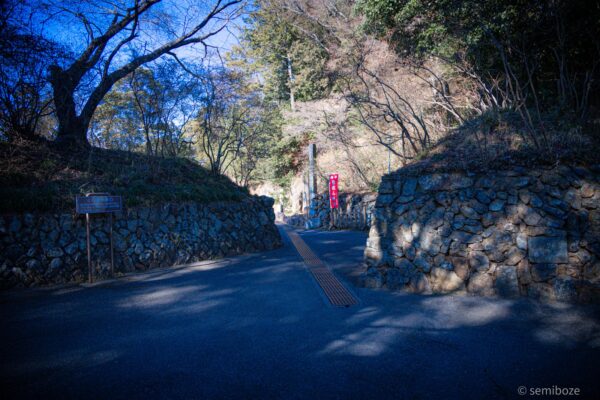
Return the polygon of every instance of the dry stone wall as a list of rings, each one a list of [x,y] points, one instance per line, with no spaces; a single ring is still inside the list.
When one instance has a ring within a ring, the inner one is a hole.
[[[400,171],[382,179],[365,252],[366,271],[363,275],[364,285],[371,287],[384,287],[422,293],[464,292],[479,295],[495,295],[507,297],[528,296],[536,299],[575,302],[600,301],[600,168],[558,166],[554,168],[529,170],[520,168],[484,173],[441,173],[418,176],[403,176]]]
[[[377,197],[377,193],[342,193],[338,195],[339,203],[339,207],[333,210],[330,208],[329,195],[327,193],[316,195],[312,202],[311,212],[307,218],[303,215],[296,215],[285,218],[285,222],[298,227],[314,229],[318,228],[333,229],[344,229],[365,230],[369,228]]]
[[[168,204],[149,208],[131,208],[115,215],[113,226],[115,262],[116,274],[162,267],[250,252],[272,249],[281,246],[281,238],[274,224],[273,199],[261,196],[249,198],[240,202]],[[62,283],[87,279],[86,233],[84,216],[71,214],[25,214],[0,217],[0,284],[2,288]],[[91,231],[91,250],[94,270],[97,277],[107,277],[110,271],[109,220],[107,216],[92,216]]]

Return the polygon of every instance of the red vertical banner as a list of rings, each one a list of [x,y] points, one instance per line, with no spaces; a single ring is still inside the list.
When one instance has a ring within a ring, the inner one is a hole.
[[[339,175],[337,174],[330,174],[329,177],[329,192],[330,206],[332,209],[337,208],[339,207],[338,196],[338,183]]]

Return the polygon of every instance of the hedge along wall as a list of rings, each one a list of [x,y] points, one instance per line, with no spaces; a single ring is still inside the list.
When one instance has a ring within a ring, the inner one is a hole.
[[[546,300],[597,302],[600,297],[600,202],[599,167],[591,168],[559,166],[555,168],[530,170],[515,168],[510,170],[460,174],[437,173],[417,177],[403,176],[401,172],[383,177],[365,253],[367,269],[363,276],[365,285],[423,293],[465,292],[479,295],[524,296]]]
[[[370,227],[372,215],[377,197],[377,193],[340,193],[338,197],[339,201],[339,208],[331,210],[330,205],[328,193],[317,194],[312,201],[312,206],[313,212],[311,216],[309,226],[306,226],[307,218],[303,215],[296,215],[285,218],[285,222],[291,225],[312,228],[365,230]]]
[[[281,245],[281,238],[274,224],[273,199],[266,197],[251,197],[240,202],[169,204],[148,208],[134,208],[115,214],[113,226],[116,274],[159,267],[163,267],[238,254],[272,249]],[[0,217],[0,283],[3,288],[19,286],[33,286],[86,280],[88,274],[86,244],[85,216],[72,214],[25,214]],[[97,278],[108,276],[110,271],[109,218],[103,214],[91,217],[91,249],[94,273]]]

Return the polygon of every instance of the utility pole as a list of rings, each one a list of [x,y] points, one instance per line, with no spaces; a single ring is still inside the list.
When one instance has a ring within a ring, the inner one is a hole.
[[[308,145],[309,171],[308,181],[309,197],[309,209],[308,218],[306,224],[306,228],[313,229],[321,226],[321,222],[317,214],[317,210],[315,206],[314,198],[315,198],[317,189],[315,172],[316,152],[316,144],[312,143]]]
[[[309,201],[311,203],[316,194],[316,183],[315,170],[316,148],[316,144],[312,143],[308,147],[309,169]]]

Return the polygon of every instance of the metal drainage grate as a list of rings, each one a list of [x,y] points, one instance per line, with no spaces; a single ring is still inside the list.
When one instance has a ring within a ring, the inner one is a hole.
[[[332,305],[342,307],[347,307],[359,303],[353,295],[337,278],[330,270],[314,253],[296,232],[286,227],[285,231],[304,261],[312,275],[323,291]]]
[[[305,263],[306,264],[311,267],[325,267],[324,263],[316,256],[308,246],[299,236],[296,232],[292,231],[288,231],[287,233],[299,254],[301,255]]]

